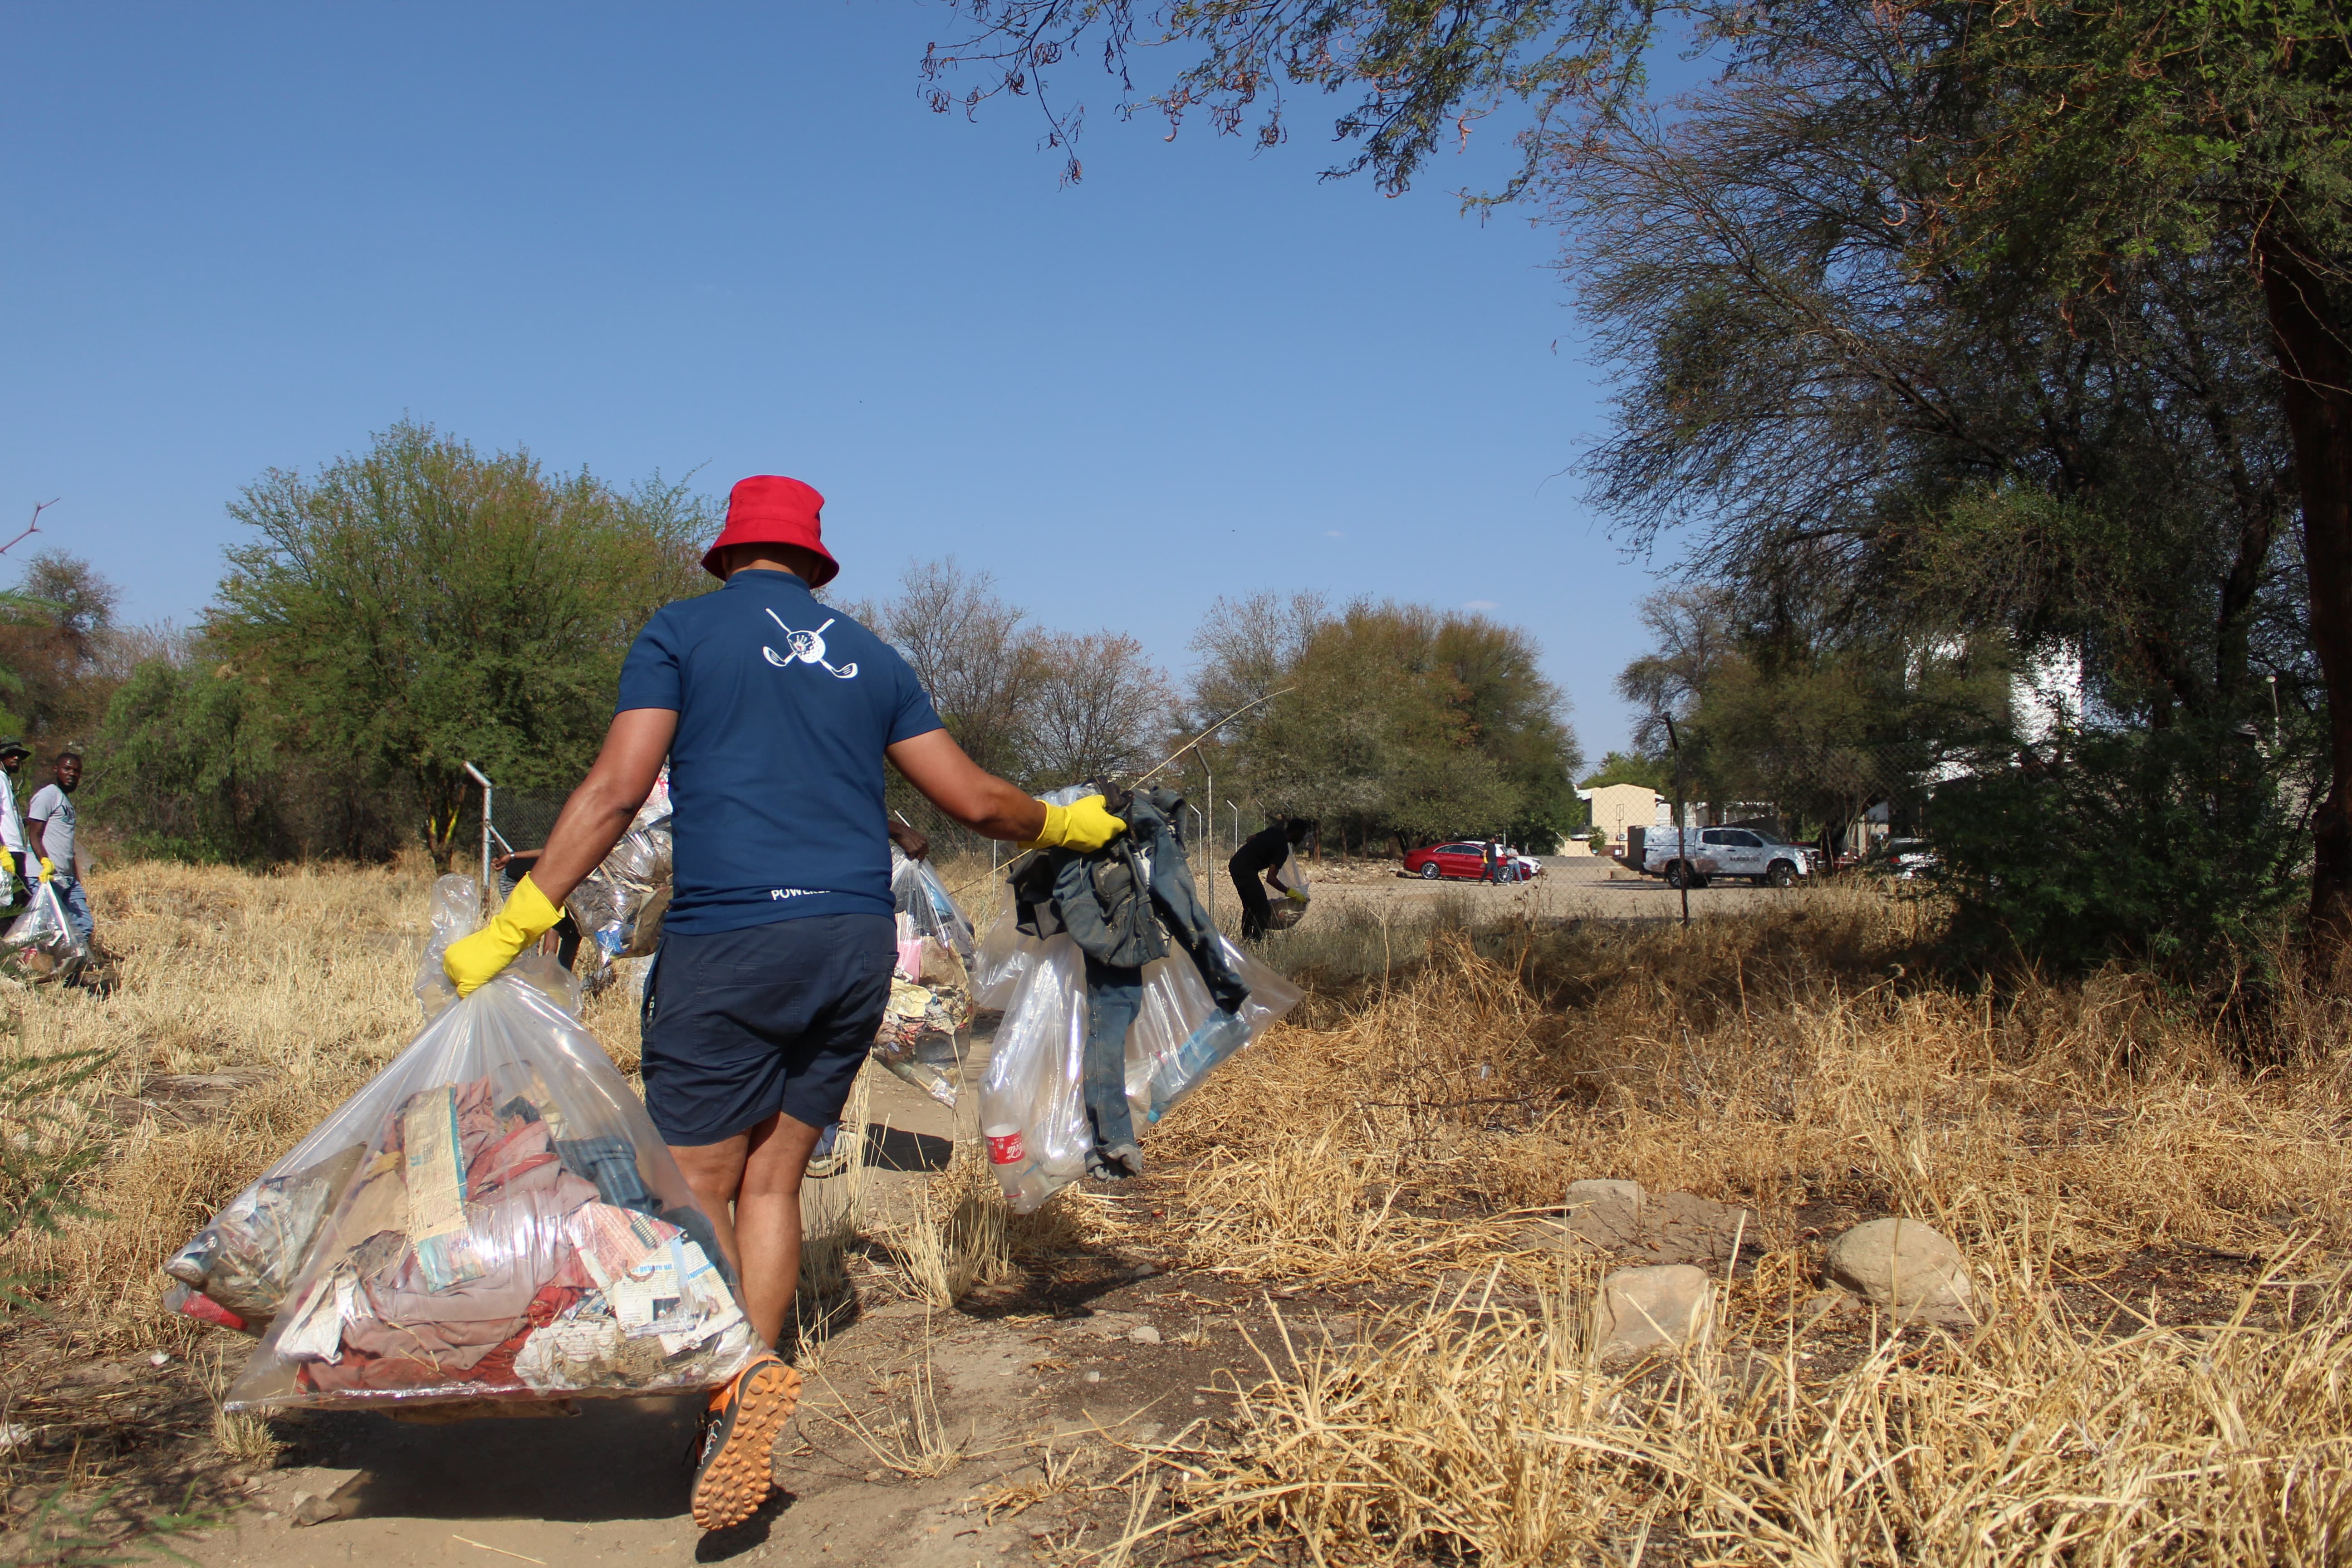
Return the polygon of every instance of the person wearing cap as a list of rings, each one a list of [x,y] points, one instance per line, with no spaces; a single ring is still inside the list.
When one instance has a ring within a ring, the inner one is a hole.
[[[723,586],[656,611],[625,659],[615,718],[588,774],[569,797],[533,868],[486,928],[448,946],[444,965],[462,995],[487,982],[559,919],[563,900],[618,841],[667,758],[674,806],[673,897],[646,984],[640,1026],[646,1108],[714,1226],[749,1320],[765,1348],[778,1344],[789,1321],[801,1245],[799,1186],[820,1131],[837,1120],[887,1005],[896,949],[884,785],[886,759],[950,817],[985,836],[1033,845],[1097,848],[1126,829],[1097,797],[1050,806],[975,765],[949,735],[903,658],[867,628],[814,596],[839,570],[821,538],[822,495],[798,479],[758,475],[733,487],[724,529],[702,562]],[[740,1524],[768,1497],[773,1437],[795,1405],[800,1377],[769,1349],[711,1398],[698,1450],[691,1511],[706,1531]]]
[[[0,848],[5,848],[9,859],[7,902],[11,907],[25,903],[32,870],[26,831],[16,793],[16,774],[31,751],[18,737],[0,738]]]

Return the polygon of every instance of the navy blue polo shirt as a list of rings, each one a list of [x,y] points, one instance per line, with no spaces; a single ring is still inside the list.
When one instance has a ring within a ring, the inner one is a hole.
[[[943,727],[909,667],[897,651],[856,621],[818,603],[799,577],[763,568],[738,572],[716,593],[667,605],[654,616],[633,645],[620,677],[618,710],[669,709],[679,715],[670,756],[674,890],[664,929],[689,934],[735,930],[793,918],[845,912],[893,913],[884,773],[886,746]]]

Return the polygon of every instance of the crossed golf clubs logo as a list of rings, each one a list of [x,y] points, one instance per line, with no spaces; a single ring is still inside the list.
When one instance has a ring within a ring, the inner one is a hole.
[[[849,679],[856,676],[858,668],[854,660],[837,668],[825,660],[826,646],[822,634],[835,623],[832,616],[813,631],[797,631],[788,626],[772,608],[766,612],[786,635],[790,657],[781,656],[772,647],[763,646],[762,652],[768,661],[777,668],[787,668],[794,661],[819,666],[837,679]]]

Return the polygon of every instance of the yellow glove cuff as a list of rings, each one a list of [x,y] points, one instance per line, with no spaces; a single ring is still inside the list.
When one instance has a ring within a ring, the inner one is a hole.
[[[44,882],[51,880],[54,874],[54,867],[50,858],[42,855],[39,858],[40,875],[39,879]]]
[[[444,970],[463,997],[499,974],[525,948],[562,920],[562,913],[526,875],[499,911],[481,929],[448,945],[444,957]]]
[[[562,917],[562,910],[549,900],[527,873],[520,880],[491,923],[495,925],[503,921],[511,921],[520,932],[525,942],[534,940],[559,922]]]
[[[1025,850],[1042,847],[1067,847],[1086,853],[1102,847],[1126,830],[1127,823],[1108,812],[1102,795],[1088,795],[1066,806],[1045,803],[1045,822],[1036,837],[1019,846]]]

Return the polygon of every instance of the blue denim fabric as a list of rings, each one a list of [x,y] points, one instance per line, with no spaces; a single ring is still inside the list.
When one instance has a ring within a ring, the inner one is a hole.
[[[53,883],[69,923],[85,944],[89,941],[94,930],[93,918],[85,889],[77,879],[62,876],[53,877]]]
[[[1084,1057],[1083,1094],[1097,1152],[1136,1142],[1125,1082],[1125,1040],[1143,996],[1142,971],[1102,964],[1089,956],[1086,976],[1088,1002],[1088,1031]]]

